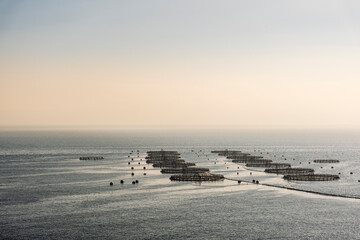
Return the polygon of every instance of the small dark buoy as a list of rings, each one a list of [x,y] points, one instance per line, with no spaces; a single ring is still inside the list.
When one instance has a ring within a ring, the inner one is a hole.
[[[239,167],[236,168],[239,169]]]
[[[250,175],[252,175],[252,172],[250,172]]]
[[[140,181],[136,180],[135,182],[138,183]]]
[[[229,168],[228,166],[227,169]]]
[[[131,173],[132,176],[134,176],[134,173]]]
[[[259,181],[257,179],[256,184],[259,184]]]
[[[342,173],[339,172],[338,174],[340,175]]]
[[[125,182],[122,180],[119,182],[122,184]]]
[[[239,175],[239,173],[236,174]]]
[[[295,158],[292,159],[295,160]]]
[[[360,182],[360,180],[357,181]]]
[[[114,185],[113,184],[113,182],[110,182],[110,186]]]
[[[241,181],[239,179],[238,184],[241,184]]]
[[[216,162],[213,163],[216,164]]]
[[[130,162],[128,162],[128,165],[130,165]]]
[[[135,159],[132,158],[131,160],[133,161]]]
[[[257,181],[253,180],[251,181],[254,183]]]
[[[137,163],[140,164],[140,162]]]
[[[127,156],[130,158],[130,155]]]
[[[351,176],[353,173],[354,172],[350,172]]]
[[[307,162],[310,164],[311,164],[311,162]]]
[[[333,168],[333,166],[330,167]]]
[[[144,171],[146,168],[147,167],[143,167]]]
[[[301,164],[301,162],[298,163]]]
[[[322,165],[321,168],[323,168]]]
[[[142,174],[145,175],[146,175],[146,173]]]
[[[131,167],[132,171],[134,168],[135,167]]]
[[[285,157],[284,160],[287,160]]]
[[[132,184],[135,184],[135,181],[132,181]]]

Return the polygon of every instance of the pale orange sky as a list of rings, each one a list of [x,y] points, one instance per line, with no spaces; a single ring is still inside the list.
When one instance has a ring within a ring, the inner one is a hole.
[[[285,1],[275,1],[267,7],[265,1],[224,1],[199,1],[195,5],[190,1],[157,1],[144,4],[118,1],[103,3],[99,1],[73,3],[69,1],[58,7],[55,2],[41,1],[35,3],[2,1],[3,9],[9,9],[1,18],[0,35],[0,126],[95,127],[160,127],[235,128],[360,128],[360,93],[360,20],[353,7],[359,4],[355,1],[318,1],[316,5],[308,1],[290,5]]]

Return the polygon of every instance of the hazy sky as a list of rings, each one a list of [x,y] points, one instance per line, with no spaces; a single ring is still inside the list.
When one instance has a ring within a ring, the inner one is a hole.
[[[360,1],[338,1],[330,0],[316,1],[224,0],[138,1],[134,0],[120,1],[54,1],[42,0],[32,1],[0,0],[0,126],[51,126],[104,127],[176,127],[253,128],[360,128]]]

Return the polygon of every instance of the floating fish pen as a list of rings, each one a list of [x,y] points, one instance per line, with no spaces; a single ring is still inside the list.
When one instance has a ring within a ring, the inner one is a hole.
[[[166,174],[183,174],[198,173],[202,173],[209,172],[209,170],[208,168],[204,168],[190,167],[189,168],[185,167],[186,168],[165,168],[161,170],[161,173]]]
[[[181,158],[180,155],[154,155],[156,156],[150,155],[149,157],[149,155],[144,158],[146,159],[177,159]]]
[[[312,174],[314,173],[314,169],[306,168],[282,168],[278,169],[274,168],[276,169],[265,169],[265,171],[263,171],[267,173],[282,174],[292,175],[295,174]]]
[[[319,159],[312,161],[315,163],[339,163],[340,161],[339,160],[329,159]]]
[[[237,163],[256,164],[265,164],[270,163],[273,161],[269,159],[233,159],[235,160],[232,160],[232,162]]]
[[[168,159],[164,160],[160,160],[158,159],[152,160],[154,159],[149,159],[145,162],[149,164],[161,163],[166,162],[170,163],[175,162],[182,163],[180,162],[184,162],[186,161],[182,159],[166,160]]]
[[[240,151],[236,151],[224,150],[217,150],[215,151],[211,151],[211,153],[216,153],[221,156],[240,155],[245,154]]]
[[[157,163],[153,164],[153,167],[158,168],[182,168],[191,166],[195,166],[195,163],[186,162],[184,163],[168,163],[165,162],[161,163]]]
[[[201,173],[203,174],[188,174],[176,175],[172,175],[170,178],[171,181],[222,181],[224,180],[224,176],[219,174]]]
[[[245,165],[247,166],[245,167],[249,167],[264,168],[269,168],[273,169],[277,168],[281,169],[279,168],[290,168],[291,166],[290,164],[284,163],[271,163],[259,164],[255,163],[251,164],[250,163]]]
[[[162,150],[160,151],[149,151],[146,153],[150,156],[155,156],[170,155],[179,155],[181,154],[176,151],[166,151]]]
[[[103,157],[80,157],[79,160],[102,160],[105,158]]]
[[[252,155],[248,154],[250,155],[230,155],[226,157],[229,159],[240,159],[238,160],[245,159],[261,159],[264,157],[262,156],[256,156]]]
[[[302,181],[331,181],[340,179],[341,178],[337,175],[325,174],[308,174],[304,175],[286,175],[283,177],[285,180]]]

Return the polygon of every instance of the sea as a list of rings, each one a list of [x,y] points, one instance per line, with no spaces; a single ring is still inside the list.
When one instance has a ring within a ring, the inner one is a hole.
[[[0,135],[0,239],[360,239],[360,132],[348,130],[202,130],[1,130]],[[280,175],[264,173],[262,169],[249,168],[211,152],[211,150],[236,150],[262,156],[280,163],[289,163],[294,167],[314,168],[315,173],[337,174],[341,178],[335,181],[315,182],[287,181]],[[160,170],[145,162],[146,152],[162,150],[177,150],[184,160],[195,163],[199,167],[209,168],[212,173],[225,175],[226,180],[217,182],[178,182],[170,181],[171,174],[161,174]],[[313,163],[314,159],[338,159],[340,163]],[[78,160],[85,156],[102,156],[104,160]],[[303,192],[280,187],[285,187],[313,192]],[[261,184],[253,184],[251,180],[257,180]]]

